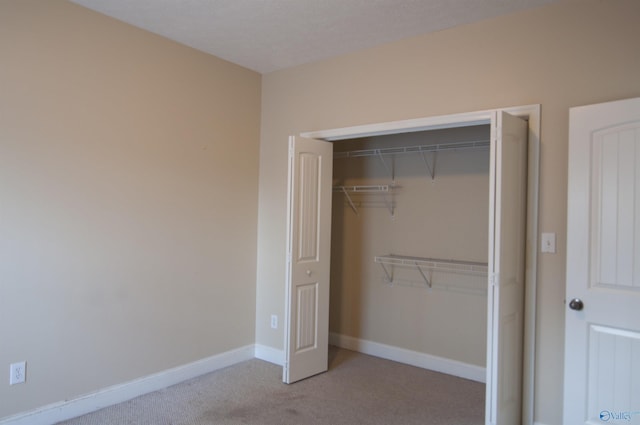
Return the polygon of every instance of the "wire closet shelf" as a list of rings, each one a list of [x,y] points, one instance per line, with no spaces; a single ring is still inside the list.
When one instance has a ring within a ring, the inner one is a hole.
[[[380,256],[374,257],[374,261],[380,264],[385,273],[387,282],[393,283],[393,274],[386,266],[395,266],[414,267],[418,270],[428,287],[432,288],[432,281],[431,276],[432,272],[442,272],[463,274],[481,276],[487,276],[488,272],[488,264],[486,263],[447,259],[439,259],[420,257],[405,256],[392,254]]]
[[[350,194],[358,194],[362,195],[373,194],[382,194],[383,196],[382,200],[384,204],[389,211],[392,217],[394,216],[394,202],[386,196],[390,191],[394,190],[399,187],[395,185],[388,185],[365,185],[343,186],[335,186],[333,189],[334,192],[340,192],[344,194],[349,205],[356,215],[359,215],[358,209],[355,202]]]
[[[343,158],[353,158],[374,156],[380,159],[381,162],[391,177],[392,182],[395,182],[393,163],[389,164],[385,161],[384,157],[390,155],[420,153],[432,181],[435,180],[436,157],[438,152],[451,151],[476,150],[484,150],[490,148],[490,140],[484,139],[480,140],[459,142],[453,142],[413,146],[407,146],[380,148],[369,149],[338,152],[334,152],[334,159]],[[426,158],[429,153],[430,161]]]
[[[470,150],[473,149],[488,149],[490,146],[490,140],[479,140],[472,141],[430,144],[426,145],[380,148],[339,152],[334,152],[334,158],[348,158],[372,156],[401,154],[420,153],[429,153],[445,151]]]

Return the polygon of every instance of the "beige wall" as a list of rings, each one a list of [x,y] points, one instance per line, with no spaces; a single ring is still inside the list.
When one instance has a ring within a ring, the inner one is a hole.
[[[261,78],[258,74],[63,1],[0,0],[0,296],[0,371],[15,361],[27,360],[28,382],[10,387],[3,372],[0,379],[0,418],[254,343],[255,332],[255,278]]]
[[[538,268],[537,336],[535,394],[535,420],[547,424],[560,424],[562,412],[564,298],[568,109],[573,106],[640,96],[640,56],[636,41],[640,36],[637,19],[640,15],[640,3],[635,0],[570,0],[538,9],[402,41],[353,54],[268,74],[263,78],[257,279],[256,342],[279,349],[283,346],[283,331],[269,329],[269,314],[284,315],[284,275],[287,136],[305,131],[537,103],[542,105],[541,161],[539,227],[541,231],[558,233],[558,254],[540,254]]]

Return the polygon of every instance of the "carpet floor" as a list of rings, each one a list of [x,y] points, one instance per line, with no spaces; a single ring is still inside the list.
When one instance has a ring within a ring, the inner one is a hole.
[[[280,425],[293,424],[365,424],[480,425],[484,423],[484,384],[330,346],[329,355],[329,372],[287,386],[281,382],[281,367],[256,359],[250,360],[77,418],[59,423],[66,425],[128,424],[145,425],[183,425],[240,424]]]

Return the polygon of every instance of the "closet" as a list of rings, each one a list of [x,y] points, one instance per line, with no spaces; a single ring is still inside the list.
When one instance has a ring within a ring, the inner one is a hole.
[[[487,295],[490,140],[490,125],[464,127],[361,138],[334,142],[329,332],[334,339],[347,338],[373,342],[482,368],[486,365]]]
[[[283,382],[292,383],[327,370],[330,333],[333,344],[439,371],[486,382],[486,423],[530,423],[532,416],[535,283],[537,204],[537,163],[539,144],[539,105],[520,107],[367,125],[307,133],[289,138],[285,312]]]

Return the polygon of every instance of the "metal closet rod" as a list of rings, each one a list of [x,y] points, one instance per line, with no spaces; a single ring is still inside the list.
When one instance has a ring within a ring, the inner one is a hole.
[[[410,146],[398,147],[380,148],[340,152],[334,152],[334,158],[341,158],[360,157],[386,155],[414,153],[428,153],[433,152],[478,149],[490,148],[490,139],[484,140],[431,144],[430,145]]]

